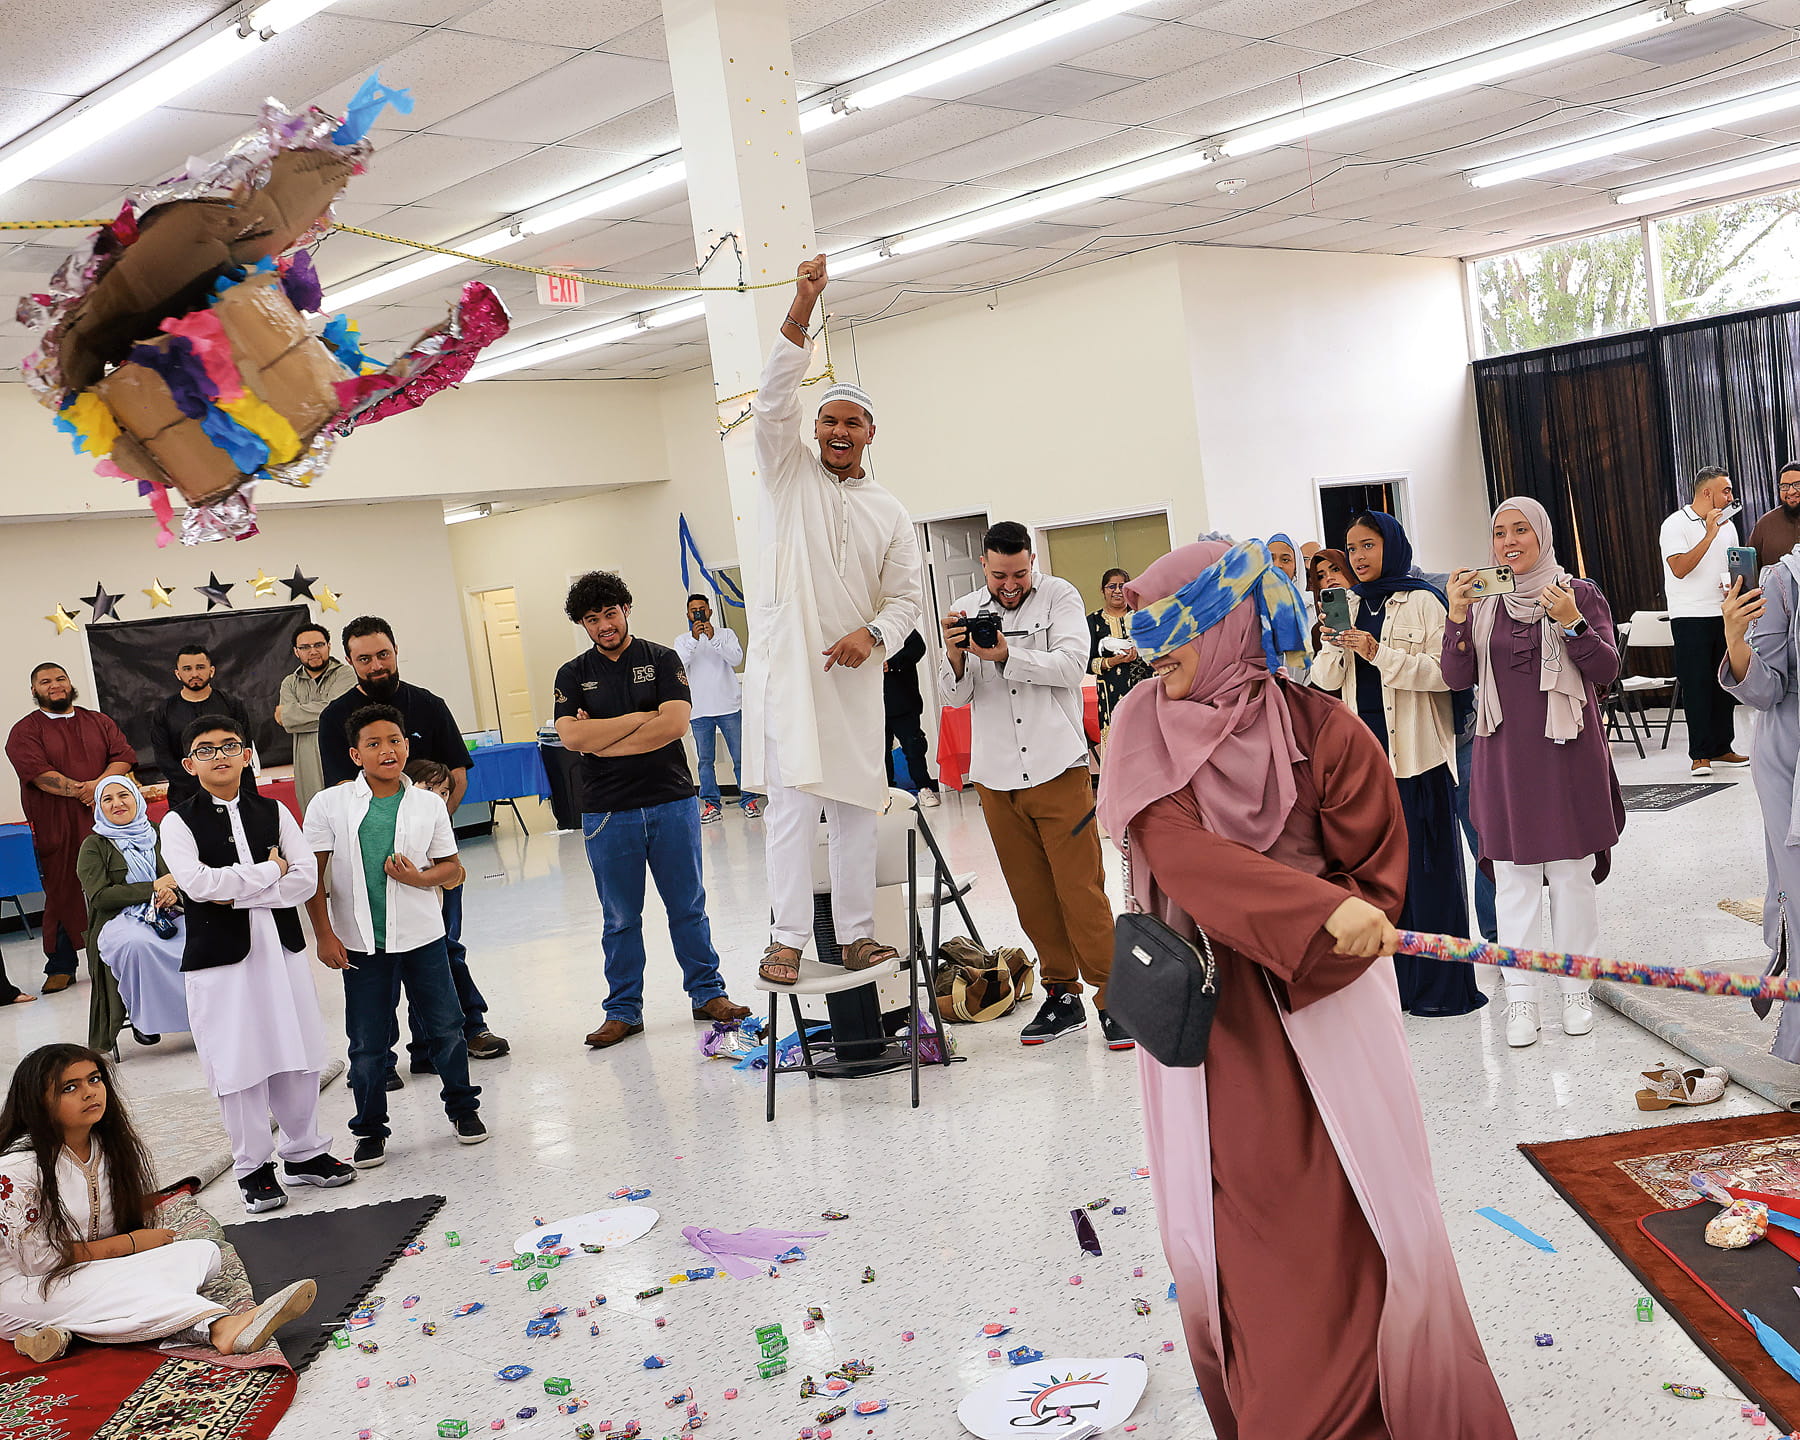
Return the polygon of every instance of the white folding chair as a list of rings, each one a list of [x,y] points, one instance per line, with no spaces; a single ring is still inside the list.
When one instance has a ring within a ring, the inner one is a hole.
[[[1622,639],[1621,650],[1666,650],[1672,658],[1674,644],[1667,612],[1644,610],[1634,612],[1629,622],[1619,627]],[[1669,694],[1664,730],[1660,748],[1667,749],[1673,723],[1680,708],[1681,696],[1678,678],[1640,675],[1622,676],[1618,684],[1622,694],[1632,699],[1639,713],[1643,714],[1642,696],[1646,693],[1667,690]],[[1646,714],[1645,729],[1649,734],[1650,723]]]

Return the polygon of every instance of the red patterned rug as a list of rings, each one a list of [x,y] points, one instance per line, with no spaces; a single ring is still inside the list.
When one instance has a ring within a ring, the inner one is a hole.
[[[64,1358],[46,1365],[33,1365],[5,1346],[0,1349],[0,1435],[9,1440],[266,1440],[292,1400],[297,1379],[283,1368],[230,1369],[191,1360],[166,1358],[152,1346],[101,1346],[78,1344]]]

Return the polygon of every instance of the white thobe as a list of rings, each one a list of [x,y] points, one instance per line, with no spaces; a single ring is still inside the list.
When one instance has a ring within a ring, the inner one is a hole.
[[[122,1344],[159,1339],[230,1312],[196,1293],[221,1268],[221,1253],[211,1240],[185,1240],[135,1254],[80,1263],[45,1289],[40,1279],[58,1263],[57,1251],[48,1239],[37,1162],[29,1148],[0,1155],[0,1340],[10,1339],[27,1330],[53,1324],[93,1341]],[[144,1226],[141,1218],[129,1217],[123,1226],[114,1224],[109,1167],[96,1142],[85,1165],[64,1148],[57,1155],[59,1197],[80,1241],[91,1242]]]
[[[861,667],[824,669],[824,651],[863,626],[876,625],[890,649],[897,650],[920,621],[923,605],[920,558],[912,521],[898,499],[869,479],[839,479],[821,465],[807,426],[800,390],[812,351],[778,337],[754,401],[756,462],[762,494],[760,564],[752,573],[754,592],[748,660],[744,676],[743,747],[747,786],[768,790],[766,747],[773,745],[786,787],[879,812],[889,796],[884,759],[885,715],[880,647]]]

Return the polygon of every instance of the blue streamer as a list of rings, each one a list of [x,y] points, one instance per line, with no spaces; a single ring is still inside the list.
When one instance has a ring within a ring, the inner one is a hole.
[[[1800,1353],[1782,1335],[1753,1314],[1747,1311],[1743,1315],[1751,1326],[1762,1346],[1772,1359],[1792,1378],[1800,1381]]]
[[[400,114],[410,114],[415,106],[408,89],[384,87],[379,81],[379,73],[375,72],[366,78],[347,106],[343,123],[332,133],[331,139],[335,144],[348,145],[362,141],[384,108],[391,106]]]
[[[261,437],[226,412],[215,407],[210,407],[200,419],[201,428],[214,445],[224,452],[240,472],[253,475],[266,464],[269,454],[267,445]]]
[[[740,609],[745,608],[742,589],[728,578],[710,570],[705,563],[683,512],[678,518],[678,530],[682,584],[685,590],[694,590],[690,578],[690,558],[707,585],[722,604]],[[731,594],[726,593],[725,586],[730,588]]]
[[[1515,1219],[1492,1207],[1481,1207],[1475,1213],[1515,1235],[1543,1251],[1555,1253],[1555,1248],[1550,1242]]]

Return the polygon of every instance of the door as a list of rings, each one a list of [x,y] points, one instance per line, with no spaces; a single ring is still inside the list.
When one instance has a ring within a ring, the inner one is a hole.
[[[921,622],[929,643],[941,632],[941,620],[956,600],[982,586],[981,544],[989,523],[986,513],[925,522],[919,526],[926,561],[928,599],[932,610],[929,628]]]
[[[1328,548],[1343,549],[1348,528],[1358,514],[1379,512],[1393,515],[1405,525],[1403,478],[1372,478],[1344,481],[1318,481],[1318,492],[1323,544]]]
[[[503,742],[534,740],[538,726],[534,716],[514,588],[507,588],[477,592],[483,629],[486,642],[495,710]]]
[[[1076,584],[1088,612],[1102,608],[1101,578],[1109,569],[1120,568],[1135,576],[1171,549],[1167,513],[1157,512],[1040,529],[1043,547],[1039,557],[1040,569]]]

